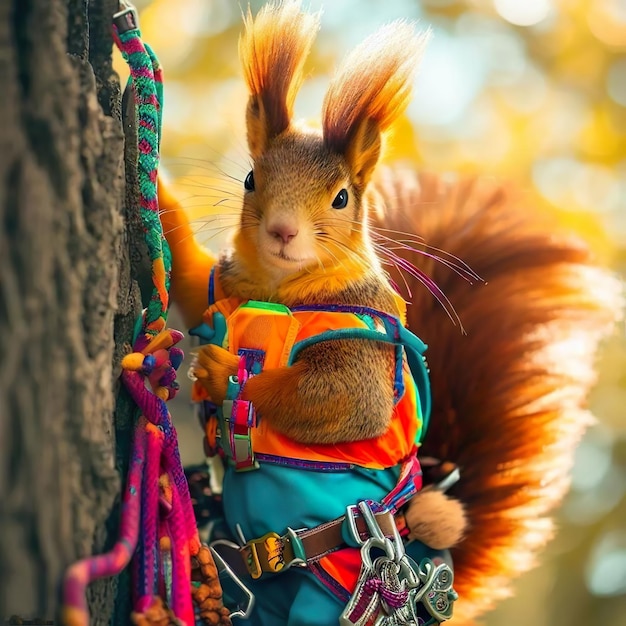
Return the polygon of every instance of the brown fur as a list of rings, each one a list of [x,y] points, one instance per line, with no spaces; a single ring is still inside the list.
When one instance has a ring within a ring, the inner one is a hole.
[[[301,1],[279,3],[265,5],[254,19],[249,9],[244,19],[245,31],[239,42],[239,54],[250,94],[247,117],[249,145],[253,158],[262,153],[271,139],[277,136],[290,125],[295,98],[302,81],[302,69],[319,27],[319,17],[300,12]]]
[[[379,71],[370,76],[366,93],[349,111],[341,92],[352,93],[364,86],[358,81],[353,88],[346,74],[340,73],[326,100],[325,138],[291,127],[293,100],[301,79],[301,70],[317,28],[317,20],[300,12],[300,1],[290,1],[266,6],[254,20],[247,14],[245,34],[240,43],[240,54],[251,98],[247,113],[249,147],[254,160],[255,189],[246,194],[240,229],[235,239],[234,254],[221,260],[221,281],[227,296],[277,301],[290,306],[307,303],[343,303],[374,306],[395,315],[401,314],[384,274],[371,248],[363,222],[362,186],[378,159],[378,149],[367,158],[369,169],[365,175],[362,158],[369,149],[363,142],[380,144],[381,135],[406,106],[414,55],[420,43],[409,25],[399,23],[382,30],[361,49],[363,54],[380,55]],[[359,340],[311,347],[304,351],[295,366],[266,371],[247,382],[244,396],[253,401],[259,414],[281,432],[300,442],[336,443],[374,437],[387,430],[393,407],[393,348]],[[326,238],[313,265],[277,278],[271,258],[265,263],[260,254],[259,237],[271,222],[289,221],[301,227],[311,222],[313,230]],[[224,376],[235,371],[235,360],[221,350],[206,346],[198,352],[199,378],[215,399],[225,394]],[[351,205],[342,213],[331,208],[333,198],[342,186],[350,189]],[[335,119],[330,112],[333,105],[348,115],[346,120]],[[358,131],[357,126],[366,130],[367,138]],[[345,134],[340,146],[337,140],[341,132]]]
[[[458,544],[462,539],[467,527],[467,515],[464,507],[457,499],[448,497],[442,492],[426,487],[412,498],[405,514],[406,523],[410,530],[409,538],[418,540],[435,549],[445,549]]]
[[[382,135],[403,112],[409,104],[412,87],[412,79],[423,48],[429,36],[429,32],[418,38],[412,24],[399,20],[382,28],[367,39],[350,53],[332,81],[324,101],[322,114],[324,143],[330,150],[344,155],[354,174],[353,181],[362,189],[369,180],[380,154]]]
[[[427,353],[433,391],[433,414],[423,453],[459,463],[462,479],[450,492],[465,504],[470,527],[463,541],[453,550],[456,588],[460,598],[455,607],[454,624],[468,624],[509,591],[507,581],[532,566],[537,552],[552,535],[549,513],[564,495],[576,443],[591,420],[583,405],[594,378],[594,356],[597,343],[620,314],[619,288],[610,275],[594,264],[589,250],[581,241],[566,235],[529,203],[529,198],[488,180],[472,179],[446,183],[437,176],[388,171],[383,174],[375,226],[421,235],[427,243],[462,258],[488,283],[470,286],[443,266],[414,253],[401,253],[432,276],[453,303],[468,334],[462,335],[424,287],[409,279],[413,295],[407,323],[430,347]],[[391,276],[400,284],[404,284],[395,269]],[[404,239],[400,234],[391,234],[392,239]]]

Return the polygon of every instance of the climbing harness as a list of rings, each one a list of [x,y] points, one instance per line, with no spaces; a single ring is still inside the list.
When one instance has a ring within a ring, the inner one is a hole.
[[[296,446],[286,438],[276,434],[257,415],[251,402],[242,398],[247,380],[268,368],[292,365],[303,350],[319,342],[350,339],[370,340],[394,345],[396,361],[394,383],[395,409],[422,423],[415,431],[413,447],[402,451],[397,458],[406,455],[395,488],[379,502],[364,501],[348,506],[344,515],[312,528],[287,529],[282,535],[272,531],[251,539],[240,536],[241,545],[218,541],[230,553],[239,552],[245,570],[252,580],[280,575],[292,568],[307,568],[346,604],[339,623],[344,626],[395,626],[439,623],[450,618],[456,594],[453,588],[453,570],[443,559],[425,557],[416,562],[407,554],[397,526],[396,514],[421,489],[421,468],[414,451],[426,432],[430,410],[430,391],[427,367],[423,356],[426,346],[406,329],[397,318],[372,308],[343,305],[311,305],[289,308],[281,304],[230,299],[215,301],[216,271],[213,267],[209,281],[209,305],[202,324],[189,332],[203,342],[217,345],[239,356],[238,373],[228,379],[226,398],[219,407],[206,399],[201,403],[207,453],[220,455],[234,473],[257,471],[265,464],[315,471],[347,471],[368,466],[367,457],[350,456],[350,443],[339,446]],[[328,557],[347,548],[359,549],[360,569],[353,592],[343,596],[343,589],[351,588],[349,575],[332,582],[336,564],[326,562]],[[393,447],[393,440],[409,432],[405,429],[383,442],[383,447]],[[443,490],[458,476],[454,471],[437,487]],[[372,465],[373,470],[398,464],[391,456],[380,467]],[[201,384],[196,380],[196,399],[202,399]],[[356,449],[367,450],[371,441],[357,443]],[[332,457],[339,450],[346,458]]]
[[[63,590],[63,617],[67,626],[87,626],[90,618],[85,596],[86,586],[97,578],[117,575],[132,561],[133,595],[133,621],[137,624],[165,618],[190,626],[197,623],[229,624],[229,612],[219,600],[221,593],[215,561],[209,547],[201,545],[188,488],[179,453],[176,432],[165,402],[177,394],[176,371],[182,361],[183,352],[174,346],[184,336],[180,332],[166,328],[171,262],[169,248],[164,238],[158,211],[157,186],[163,93],[162,72],[157,59],[150,47],[141,41],[136,10],[127,2],[122,0],[113,19],[114,39],[130,69],[129,88],[134,95],[137,117],[140,212],[152,266],[153,296],[135,328],[132,353],[123,358],[121,380],[138,408],[128,475],[122,501],[119,539],[109,553],[84,559],[71,566],[66,573]],[[221,572],[231,573],[229,568],[218,558]],[[250,603],[239,614],[245,615]]]
[[[215,273],[213,269],[209,281],[209,307],[205,313],[203,323],[189,332],[202,342],[224,347],[228,341],[228,351],[239,356],[239,372],[229,379],[225,402],[220,406],[204,402],[201,409],[206,438],[206,451],[210,455],[220,452],[238,472],[259,469],[259,461],[312,469],[336,470],[349,469],[356,465],[378,469],[396,465],[398,459],[409,457],[420,443],[427,429],[430,410],[430,391],[427,367],[423,355],[427,347],[403,326],[398,318],[369,307],[344,305],[311,305],[289,308],[281,304],[231,299],[214,301]],[[344,443],[341,448],[311,445],[293,449],[292,441],[275,432],[266,424],[258,424],[254,406],[242,397],[247,380],[265,369],[292,365],[303,350],[317,343],[340,340],[357,339],[389,344],[395,348],[394,398],[396,415],[401,415],[401,420],[394,419],[392,428],[385,437],[365,442]],[[195,397],[200,400],[203,392],[201,385],[194,384]],[[363,458],[366,450],[369,458]]]

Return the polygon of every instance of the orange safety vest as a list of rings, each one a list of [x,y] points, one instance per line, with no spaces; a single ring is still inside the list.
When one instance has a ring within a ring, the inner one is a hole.
[[[430,393],[427,370],[422,354],[426,347],[419,339],[407,331],[396,317],[365,307],[330,305],[316,305],[288,308],[282,305],[219,297],[221,290],[213,270],[211,274],[209,305],[203,316],[204,324],[190,332],[247,359],[250,376],[263,370],[286,366],[294,362],[301,350],[317,342],[348,338],[364,338],[396,345],[395,406],[388,430],[381,436],[366,440],[333,444],[301,444],[274,430],[265,419],[256,420],[252,414],[253,408],[232,397],[231,414],[225,416],[227,423],[220,424],[220,446],[235,469],[253,469],[260,461],[312,468],[355,466],[374,469],[390,468],[413,455],[425,431],[430,407]],[[207,400],[207,393],[196,380],[193,392],[194,401]],[[208,422],[207,436],[215,438],[216,424]],[[219,322],[223,327],[222,336],[215,336]]]

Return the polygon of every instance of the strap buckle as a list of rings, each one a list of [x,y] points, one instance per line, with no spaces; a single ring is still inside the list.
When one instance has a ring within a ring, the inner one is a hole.
[[[136,8],[127,0],[119,0],[118,6],[119,8],[118,12],[114,13],[112,19],[119,33],[123,33],[132,30],[138,29],[139,20]]]
[[[222,442],[228,444],[227,455],[237,471],[245,471],[258,469],[259,465],[255,458],[252,447],[251,430],[256,427],[256,413],[251,402],[239,399],[240,379],[235,376],[230,376],[227,398],[223,403],[221,409],[224,427],[222,431]]]
[[[255,470],[259,468],[252,445],[252,431],[257,427],[257,416],[253,403],[241,398],[242,391],[249,377],[256,375],[262,370],[264,359],[264,352],[257,350],[240,349],[239,354],[240,358],[239,363],[238,373],[229,377],[226,398],[217,410],[220,421],[221,443],[230,464],[234,466],[236,472]]]
[[[404,554],[404,545],[401,537],[395,525],[393,525],[393,534],[387,536],[383,531],[370,504],[364,500],[355,505],[350,505],[346,508],[345,523],[346,527],[342,529],[342,537],[347,544],[352,547],[362,547],[368,539],[375,539],[378,543],[388,545],[386,552],[392,551],[396,554]],[[357,525],[357,516],[363,517],[367,530],[367,536],[365,540],[360,536],[362,534]]]
[[[306,556],[301,542],[296,531],[288,527],[286,536],[281,536],[274,532],[270,532],[259,538],[248,541],[240,550],[249,574],[254,579],[258,579],[265,573],[275,574],[289,569],[295,566],[306,567]]]

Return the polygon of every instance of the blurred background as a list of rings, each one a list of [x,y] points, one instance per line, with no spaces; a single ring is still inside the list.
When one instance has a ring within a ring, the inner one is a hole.
[[[396,129],[391,158],[408,159],[431,170],[487,173],[514,181],[592,242],[600,256],[624,277],[626,270],[626,0],[341,0],[329,1],[311,0],[303,5],[323,10],[321,31],[307,66],[309,77],[297,100],[298,117],[317,118],[330,72],[345,53],[382,23],[400,17],[416,19],[434,31],[417,80],[413,103]],[[232,0],[147,0],[138,2],[143,36],[157,52],[165,71],[163,162],[193,217],[217,216],[200,224],[202,238],[210,247],[220,247],[235,219],[238,197],[250,163],[245,145],[244,116],[246,93],[239,71],[237,43],[241,20],[241,6]],[[513,596],[483,620],[486,626],[588,626],[626,626],[626,344],[622,327],[603,349],[599,366],[600,380],[591,401],[598,420],[578,449],[571,492],[558,514],[559,533],[542,556],[540,567],[519,579]],[[202,460],[201,431],[184,401],[173,410],[186,463]],[[118,59],[116,68],[125,75],[124,63]],[[250,4],[255,12],[263,2],[255,0]]]

